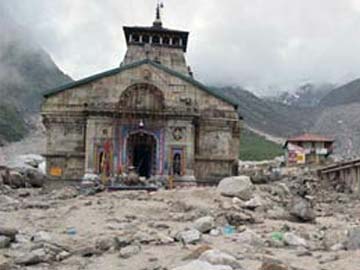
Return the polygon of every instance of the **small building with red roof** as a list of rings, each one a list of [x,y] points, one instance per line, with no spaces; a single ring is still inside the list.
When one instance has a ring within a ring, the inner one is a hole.
[[[305,133],[301,135],[293,137],[287,139],[284,145],[285,153],[285,157],[288,165],[305,164],[320,164],[325,162],[327,158],[331,155],[333,151],[333,147],[335,140],[331,138],[316,134]]]

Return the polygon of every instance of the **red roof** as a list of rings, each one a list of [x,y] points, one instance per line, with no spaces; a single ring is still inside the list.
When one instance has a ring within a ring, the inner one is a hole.
[[[329,138],[321,135],[305,133],[305,134],[298,136],[297,136],[287,139],[287,142],[334,142],[334,139]]]

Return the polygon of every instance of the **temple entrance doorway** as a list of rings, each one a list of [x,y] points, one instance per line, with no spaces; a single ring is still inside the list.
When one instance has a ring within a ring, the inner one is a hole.
[[[146,133],[141,132],[130,135],[127,140],[128,150],[127,156],[128,156],[128,166],[134,166],[139,176],[143,177],[150,178],[151,176],[156,174],[156,141],[155,137]]]

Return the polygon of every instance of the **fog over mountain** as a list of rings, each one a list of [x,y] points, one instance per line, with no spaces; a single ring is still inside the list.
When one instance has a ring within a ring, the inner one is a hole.
[[[176,0],[165,0],[164,23],[166,27],[183,29],[191,31],[188,58],[198,78],[208,84],[217,85],[239,85],[260,94],[272,94],[280,90],[295,89],[305,81],[310,81],[316,84],[325,82],[339,85],[358,77],[360,73],[360,55],[357,51],[360,46],[360,37],[357,32],[360,21],[360,0],[256,0],[252,1],[238,0],[217,1],[213,0],[184,0],[180,2]],[[30,31],[51,55],[61,68],[75,78],[80,78],[118,65],[125,52],[125,44],[122,32],[122,25],[149,25],[153,22],[156,0],[75,0],[13,0],[0,2],[0,8],[9,10],[21,25],[30,26]]]
[[[42,94],[48,89],[72,80],[60,70],[53,61],[49,54],[40,46],[26,29],[17,23],[5,10],[0,9],[0,34],[1,38],[0,47],[0,145],[5,141],[15,141],[22,138],[27,132],[30,127],[29,120],[39,112],[39,107],[42,100]]]

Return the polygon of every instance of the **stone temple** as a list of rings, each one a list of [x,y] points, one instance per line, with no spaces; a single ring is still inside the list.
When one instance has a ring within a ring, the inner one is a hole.
[[[163,27],[158,6],[155,23],[149,27],[123,27],[127,45],[127,51],[120,67],[76,81],[47,92],[42,108],[43,121],[46,127],[47,145],[46,156],[48,177],[53,180],[80,180],[86,172],[96,173],[109,179],[128,172],[130,167],[134,167],[140,176],[148,178],[173,176],[176,181],[214,181],[237,173],[241,122],[237,110],[237,103],[225,97],[219,92],[205,86],[196,80],[186,62],[185,55],[187,49],[189,32],[169,29]]]

